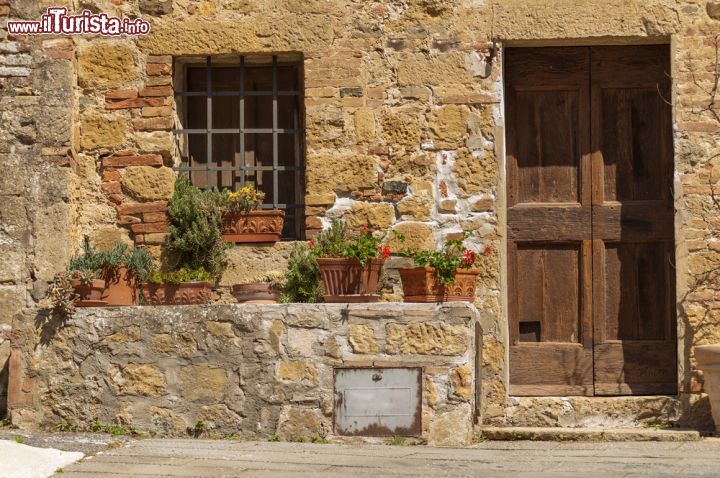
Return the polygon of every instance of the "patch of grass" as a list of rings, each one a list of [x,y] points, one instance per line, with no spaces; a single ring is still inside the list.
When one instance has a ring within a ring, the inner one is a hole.
[[[8,416],[0,420],[0,427],[8,427],[12,425],[11,418]]]
[[[304,443],[306,442],[306,438],[304,437],[299,437],[297,440],[298,443]]]
[[[476,443],[480,443],[488,441],[488,439],[482,432],[474,436],[473,442]]]
[[[55,473],[61,474],[59,473],[64,473],[64,469],[62,467],[55,469]]]
[[[91,427],[91,431],[97,433],[107,433],[113,436],[134,436],[139,434],[135,428],[131,426],[126,429],[125,427],[118,425],[106,425],[96,421]]]
[[[72,424],[65,422],[56,425],[55,430],[61,432],[76,432],[79,430],[79,426],[75,424]]]
[[[203,420],[198,420],[194,426],[195,427],[188,427],[186,431],[187,431],[188,435],[189,435],[195,438],[199,438],[206,430],[205,425]]]
[[[311,442],[315,444],[327,444],[329,443],[328,440],[323,437],[322,437],[317,436],[312,438]]]
[[[399,437],[395,436],[386,442],[387,445],[396,446],[402,446],[406,445],[406,439],[402,437]]]
[[[522,440],[523,438],[522,434],[516,431],[512,431],[510,436],[509,440],[512,441]]]
[[[281,441],[280,436],[275,434],[268,437],[268,441],[271,442],[279,442]]]
[[[20,435],[15,435],[13,438],[16,443],[20,444],[24,444],[25,442],[25,437]]]
[[[673,424],[671,423],[650,422],[646,422],[642,424],[643,429],[644,428],[663,429],[669,429],[673,428]]]

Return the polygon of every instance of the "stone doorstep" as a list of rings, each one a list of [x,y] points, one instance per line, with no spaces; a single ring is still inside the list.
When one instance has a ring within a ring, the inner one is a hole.
[[[485,439],[502,441],[523,440],[546,441],[696,441],[700,440],[700,433],[695,430],[640,428],[572,428],[550,427],[504,427],[480,426],[475,429],[480,432]]]

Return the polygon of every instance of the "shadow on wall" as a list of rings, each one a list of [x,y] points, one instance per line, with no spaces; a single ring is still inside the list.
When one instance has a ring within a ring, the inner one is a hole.
[[[0,417],[5,417],[7,413],[7,396],[9,380],[9,356],[4,361],[0,370]]]
[[[34,320],[36,329],[38,332],[38,340],[40,345],[49,345],[60,329],[66,324],[68,317],[67,315],[54,309],[43,309],[38,312]]]

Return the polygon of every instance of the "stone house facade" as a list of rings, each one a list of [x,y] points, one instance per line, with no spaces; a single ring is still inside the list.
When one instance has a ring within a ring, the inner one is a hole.
[[[207,118],[238,128],[233,107],[218,116],[177,92],[210,90],[206,79],[193,80],[192,68],[205,75],[209,62],[216,70],[245,68],[244,76],[265,69],[264,88],[297,91],[281,108],[282,118],[272,118],[262,99],[249,109],[263,132],[245,132],[241,161],[272,168],[253,180],[267,182],[273,202],[298,204],[288,239],[273,246],[236,246],[229,251],[230,265],[221,282],[222,287],[284,266],[293,240],[306,240],[336,217],[386,233],[393,247],[392,230],[406,235],[408,245],[431,250],[466,231],[474,248],[493,248],[483,259],[476,302],[480,335],[476,374],[478,423],[508,425],[624,425],[645,419],[703,428],[710,427],[707,401],[702,392],[702,375],[694,367],[692,347],[720,340],[720,212],[714,190],[720,186],[720,100],[716,99],[719,78],[720,4],[715,0],[514,1],[426,0],[371,2],[344,0],[92,0],[57,2],[0,0],[3,28],[8,19],[37,19],[50,4],[148,20],[152,32],[140,38],[13,36],[2,29],[0,87],[3,128],[0,135],[0,235],[0,404],[3,408],[11,346],[31,350],[36,342],[32,319],[35,311],[47,306],[47,285],[86,239],[100,248],[118,240],[158,250],[167,232],[166,208],[178,166],[204,164],[196,143],[178,130],[208,129]],[[624,46],[663,45],[668,54],[672,121],[671,133],[673,262],[672,315],[677,324],[676,390],[669,394],[594,396],[561,393],[516,395],[511,391],[511,314],[509,228],[507,51],[522,48]],[[388,261],[384,300],[402,300],[396,269],[408,264],[401,256]],[[237,142],[224,143],[218,132],[214,151],[240,155]],[[283,152],[274,164],[262,134],[278,135],[274,153]],[[234,185],[221,171],[213,181]],[[198,183],[211,181],[209,172]]]

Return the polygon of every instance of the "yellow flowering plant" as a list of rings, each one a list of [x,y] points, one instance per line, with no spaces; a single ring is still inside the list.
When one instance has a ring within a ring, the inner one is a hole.
[[[254,185],[247,185],[235,191],[227,191],[227,207],[229,211],[247,212],[258,209],[258,208],[265,198],[265,193],[256,189]]]

